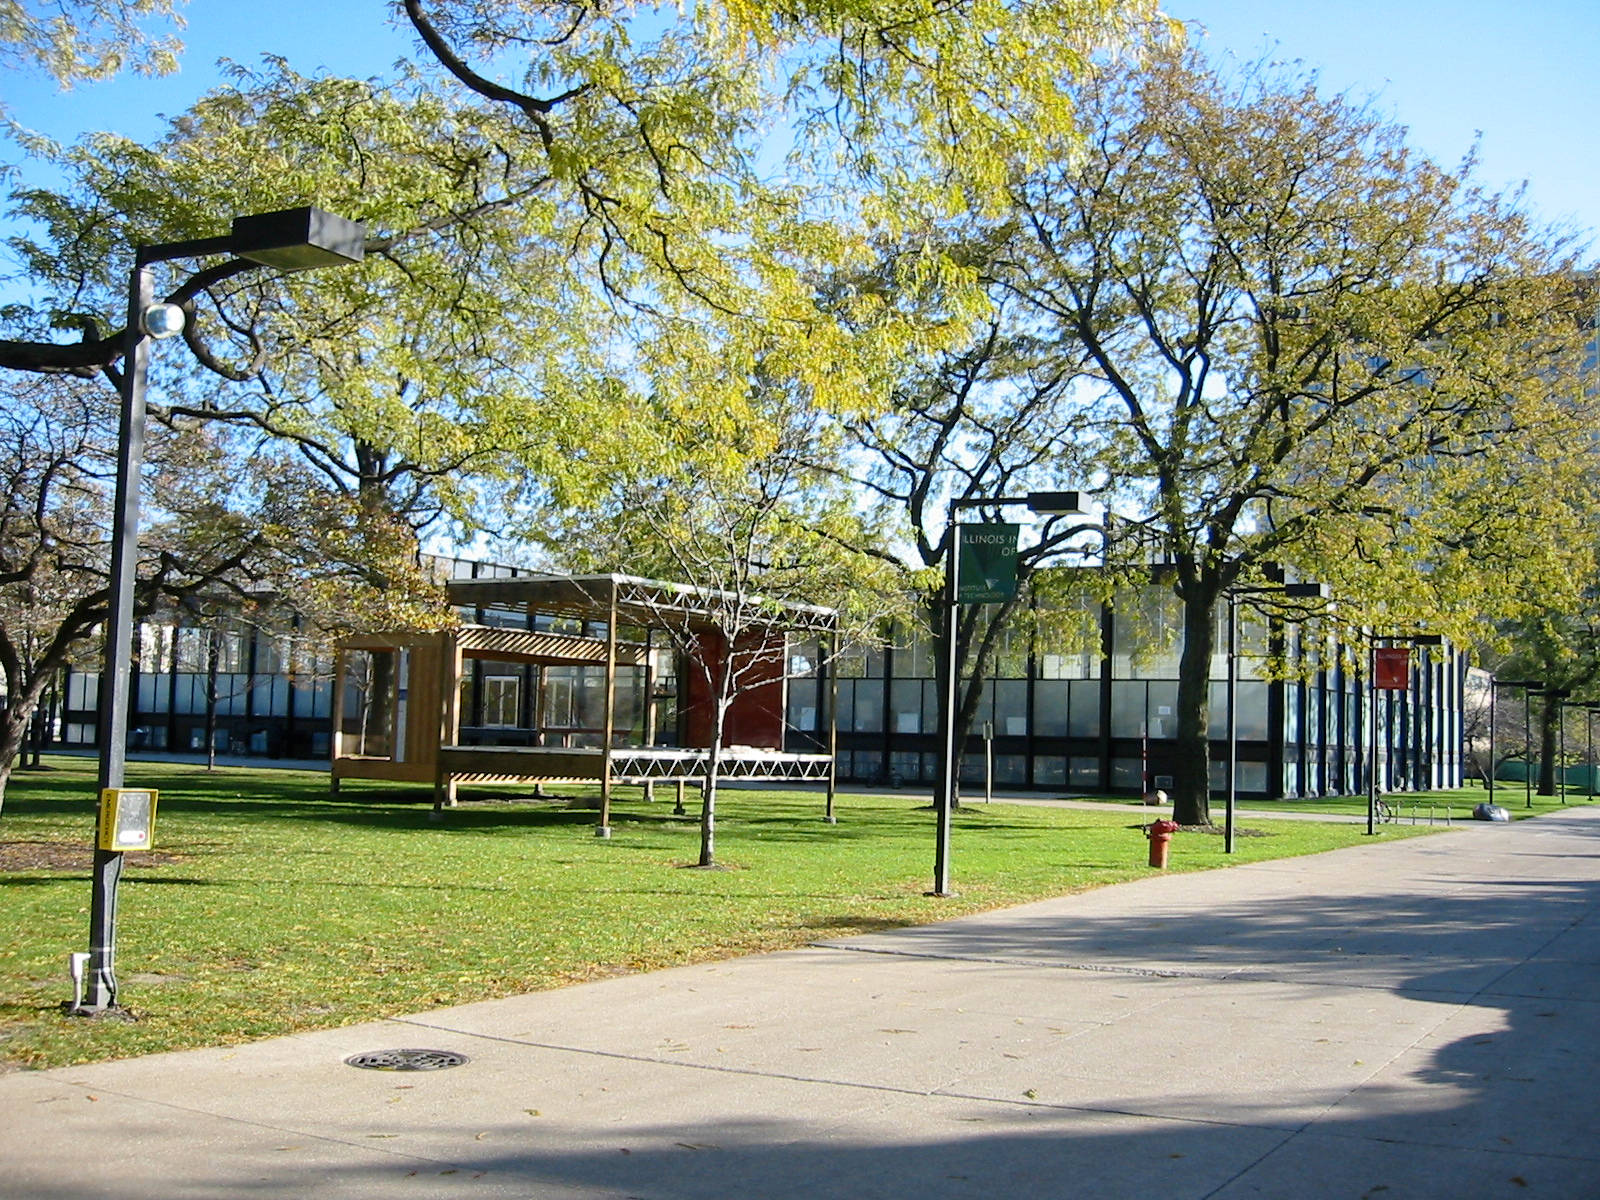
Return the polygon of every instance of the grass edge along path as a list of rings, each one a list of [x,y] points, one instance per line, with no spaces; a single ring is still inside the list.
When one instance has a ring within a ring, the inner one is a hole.
[[[593,837],[594,813],[564,798],[538,801],[526,793],[474,792],[441,823],[430,822],[428,790],[352,784],[331,798],[324,773],[130,762],[129,784],[161,789],[154,850],[129,857],[120,890],[117,959],[120,1000],[138,1020],[67,1018],[67,953],[87,948],[94,782],[92,760],[61,757],[13,776],[0,828],[0,1024],[0,1070],[54,1066],[238,1042],[371,1020],[628,973],[802,946],[817,939],[916,925],[1151,875],[1140,825],[1159,814],[1142,808],[1102,811],[997,802],[964,804],[953,823],[953,898],[930,898],[934,823],[924,795],[840,794],[837,826],[823,823],[821,792],[728,789],[719,804],[718,870],[691,869],[699,844],[694,791],[687,816],[673,817],[671,796],[646,805],[628,788],[614,807],[612,839]],[[1250,817],[1230,859],[1219,836],[1186,830],[1173,843],[1170,871],[1199,870],[1361,844],[1363,826]],[[1385,826],[1384,838],[1426,833],[1429,826]]]

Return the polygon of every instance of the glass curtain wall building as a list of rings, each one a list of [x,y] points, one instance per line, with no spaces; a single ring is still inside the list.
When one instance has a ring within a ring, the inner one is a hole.
[[[1012,633],[998,655],[962,759],[961,778],[970,789],[991,769],[994,787],[1052,792],[1141,794],[1171,781],[1182,630],[1176,600],[1166,589],[1153,585],[1088,614],[1099,641],[1089,649],[1050,644],[1048,635]],[[1265,621],[1240,605],[1237,686],[1238,792],[1258,799],[1363,793],[1373,759],[1366,647],[1340,647],[1311,626]],[[924,634],[898,629],[885,648],[850,653],[837,663],[840,779],[873,785],[931,787],[941,751],[933,644]],[[1415,650],[1409,690],[1378,693],[1376,762],[1381,790],[1414,790],[1461,786],[1465,660],[1446,646]],[[1227,613],[1219,610],[1209,696],[1212,785],[1220,793],[1227,786]],[[802,737],[811,732],[827,674],[812,670],[790,685],[789,725]],[[1287,669],[1268,669],[1275,656]]]
[[[1083,614],[1088,642],[1026,631],[1050,622],[1025,622],[1001,644],[962,763],[963,783],[981,786],[991,761],[995,788],[1059,793],[1140,793],[1165,785],[1172,772],[1181,623],[1171,592],[1153,585]],[[203,754],[210,705],[218,753],[300,759],[326,759],[330,749],[333,655],[286,620],[250,623],[173,612],[140,626],[129,748]],[[1366,647],[1339,647],[1310,624],[1267,623],[1241,604],[1237,679],[1238,791],[1255,799],[1365,792],[1372,753]],[[818,647],[791,638],[785,748],[798,753],[825,749],[830,695],[836,688],[840,781],[911,788],[932,786],[941,747],[934,647],[926,634],[901,628],[878,647],[850,650],[829,664]],[[1382,791],[1458,787],[1463,777],[1465,659],[1447,647],[1415,649],[1408,690],[1377,693],[1377,763]],[[463,742],[501,743],[532,726],[589,730],[602,699],[601,669],[474,661],[462,685]],[[57,692],[48,723],[53,744],[85,748],[95,743],[98,676],[91,670],[69,672]],[[1227,787],[1226,609],[1218,615],[1209,697],[1212,783],[1219,793]],[[444,579],[515,577],[519,569],[445,558],[437,564]],[[526,625],[527,612],[469,609],[461,617],[473,623]],[[676,723],[670,700],[660,701],[657,744],[669,744]],[[583,633],[571,619],[535,618],[559,632]],[[629,684],[618,700],[629,716],[643,700]],[[671,677],[656,680],[658,693],[675,693]],[[1274,651],[1289,669],[1268,671]]]
[[[144,620],[137,626],[130,692],[129,749],[205,755],[208,725],[217,754],[323,760],[330,755],[335,659],[332,647],[307,635],[294,615],[266,608],[246,618],[173,608]],[[47,744],[84,749],[95,745],[100,678],[96,668],[70,669],[46,705]],[[529,694],[520,664],[497,676],[492,663],[481,665],[466,686],[475,723],[491,728],[514,719]],[[529,573],[513,567],[441,557],[429,560],[439,579],[497,578]],[[597,685],[589,680],[570,680],[568,706],[577,712]],[[526,620],[525,615],[465,611],[462,619],[484,623]]]

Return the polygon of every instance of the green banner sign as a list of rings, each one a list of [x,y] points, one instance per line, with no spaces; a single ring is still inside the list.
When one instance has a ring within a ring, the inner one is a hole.
[[[1012,599],[1017,593],[1017,564],[1019,525],[1002,523],[957,526],[958,566],[956,600],[959,604],[997,603]]]

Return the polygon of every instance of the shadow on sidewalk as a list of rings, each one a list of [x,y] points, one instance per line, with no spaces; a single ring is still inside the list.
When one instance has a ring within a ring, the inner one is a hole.
[[[317,1169],[339,1194],[446,1196],[526,1182],[526,1196],[638,1197],[659,1200],[1065,1197],[1330,1197],[1399,1200],[1406,1197],[1580,1197],[1600,1195],[1600,1078],[1594,1069],[1600,882],[1583,877],[1587,862],[1562,873],[1542,838],[1526,840],[1492,864],[1439,877],[1431,894],[1398,878],[1382,895],[1305,894],[1269,909],[1242,901],[1193,916],[1135,903],[1133,915],[1077,921],[1020,912],[894,933],[895,954],[950,959],[954,968],[989,975],[997,994],[1018,964],[1080,978],[1084,968],[1100,972],[1162,1022],[1144,1036],[1170,1051],[1170,1069],[1144,1072],[1145,1089],[1116,1093],[1116,1063],[1076,1061],[1070,1036],[1029,1062],[1039,1084],[1020,1095],[983,1094],[977,1078],[957,1079],[934,1092],[836,1081],[681,1063],[715,1073],[723,1095],[789,1099],[794,1118],[760,1117],[761,1104],[707,1118],[674,1117],[661,1096],[638,1096],[614,1138],[601,1121],[577,1128],[555,1114],[487,1125],[469,1144],[449,1143],[453,1166],[399,1152],[393,1166]],[[1344,1021],[1322,1038],[1264,1021],[1251,1037],[1330,1042],[1348,1077],[1297,1075],[1292,1056],[1255,1090],[1248,1077],[1206,1090],[1231,1055],[1249,1072],[1252,1046],[1232,1044],[1170,1005],[1197,981],[1219,1005],[1287,999],[1281,1013],[1322,1006]],[[381,1134],[417,1156],[440,1136],[424,1124],[388,1123]],[[255,1186],[269,1194],[292,1193],[300,1168],[287,1160]],[[1037,1012],[1038,1020],[1103,1031],[1090,1014],[1068,1009],[1063,988],[1062,1012]],[[1090,1077],[1102,1090],[1092,1104],[1061,1100]],[[840,966],[841,972],[871,973],[872,954]],[[529,1105],[537,1105],[544,1081],[528,1080]],[[1600,830],[1585,821],[1571,832],[1587,840]]]

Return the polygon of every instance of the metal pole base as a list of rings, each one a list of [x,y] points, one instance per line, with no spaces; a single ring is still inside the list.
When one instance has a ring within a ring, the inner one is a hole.
[[[135,1023],[140,1019],[133,1011],[116,1004],[101,1008],[97,1008],[87,1005],[75,1005],[69,1001],[63,1001],[60,1008],[65,1016],[92,1019],[112,1020],[123,1023]]]

